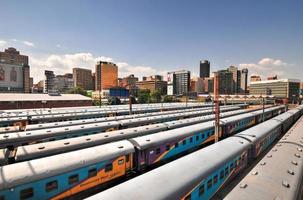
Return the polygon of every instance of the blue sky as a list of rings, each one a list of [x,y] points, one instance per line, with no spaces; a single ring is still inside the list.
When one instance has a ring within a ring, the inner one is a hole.
[[[53,69],[58,74],[70,71],[75,66],[93,69],[95,61],[101,59],[116,62],[120,68],[120,77],[132,72],[139,76],[158,73],[164,74],[168,71],[180,69],[187,69],[198,75],[199,59],[210,59],[212,71],[232,65],[249,68],[250,74],[259,74],[263,76],[278,74],[282,78],[301,78],[303,74],[303,46],[303,1],[270,0],[256,1],[237,0],[225,1],[214,0],[210,1],[196,0],[100,0],[63,0],[41,1],[37,0],[17,1],[12,0],[6,1],[0,0],[0,46],[1,50],[9,46],[14,46],[23,53],[30,56],[30,63],[35,82],[43,78],[43,69]]]

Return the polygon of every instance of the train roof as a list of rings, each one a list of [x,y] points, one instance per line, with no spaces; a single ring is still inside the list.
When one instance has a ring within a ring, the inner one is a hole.
[[[36,181],[49,177],[55,176],[59,174],[64,173],[86,166],[92,165],[98,162],[100,162],[114,158],[131,153],[135,152],[133,145],[124,139],[123,141],[116,142],[98,146],[80,150],[56,155],[48,157],[33,160],[14,164],[1,167],[0,174],[0,190],[13,188],[18,185]]]
[[[248,148],[249,144],[247,141],[241,138],[228,138],[217,143],[169,163],[135,178],[98,194],[88,198],[89,199],[118,199],[122,200],[135,199],[149,199],[153,200],[164,199],[179,199],[186,195],[179,192],[182,191],[189,191],[196,186],[213,171],[244,151]]]

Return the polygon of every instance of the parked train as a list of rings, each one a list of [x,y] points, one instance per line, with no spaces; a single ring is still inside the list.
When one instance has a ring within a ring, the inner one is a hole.
[[[25,145],[32,143],[42,142],[49,141],[60,140],[68,138],[94,134],[102,132],[110,131],[120,129],[145,125],[155,123],[165,122],[173,120],[181,119],[190,117],[194,117],[211,114],[213,110],[199,110],[201,111],[184,112],[182,113],[163,115],[149,117],[145,117],[130,119],[119,120],[104,122],[81,125],[77,125],[71,126],[54,128],[38,130],[18,132],[14,133],[2,134],[0,136],[0,148],[9,148],[11,149],[18,146]],[[230,107],[226,108],[223,108],[222,111],[228,111],[240,109],[239,107]]]
[[[87,199],[118,199],[122,200],[135,199],[181,199],[185,200],[204,199],[209,199],[245,168],[263,151],[277,138],[295,122],[303,113],[303,105],[298,108],[287,112],[267,121],[221,141],[167,164],[121,184],[107,190],[91,197]],[[255,193],[251,193],[251,199],[257,199]]]
[[[59,199],[72,196],[96,186],[105,185],[118,179],[124,177],[128,174],[137,171],[142,172],[142,164],[137,161],[142,158],[140,149],[138,149],[138,145],[131,142],[135,141],[130,139],[106,144],[66,153],[14,164],[1,167],[2,176],[0,176],[0,198],[5,199]],[[192,127],[199,133],[199,140],[204,137],[204,141],[208,141],[208,137],[212,137],[209,130],[204,128],[206,123],[202,123],[200,130],[196,125],[188,126],[187,129],[181,128],[175,131],[176,140],[179,140],[180,129],[193,134]],[[253,117],[255,122],[258,122],[261,114],[257,115],[246,115],[233,123],[226,123],[234,129],[222,129],[227,131],[232,130],[237,130],[238,125],[243,127],[243,122]],[[175,146],[170,146],[169,150],[174,149],[185,149],[181,147],[192,144],[197,139],[197,135],[184,135],[185,138]],[[157,187],[166,188],[170,185],[182,181],[187,172],[177,173],[174,169],[165,173],[170,175],[176,180],[164,187],[156,183]],[[269,116],[267,112],[278,113],[284,109],[283,107],[269,108],[265,113]],[[207,160],[203,162],[195,163],[199,166],[206,166]],[[144,192],[139,189],[145,185],[136,185],[137,189],[136,192]],[[183,166],[184,171],[187,165],[191,165],[190,159]],[[230,153],[229,149],[223,148],[225,154]],[[162,132],[162,136],[168,134],[169,131]],[[152,154],[159,154],[158,148]],[[222,156],[213,154],[217,158]],[[236,144],[231,146],[234,147],[240,146]],[[222,135],[230,135],[230,133],[225,133]],[[131,199],[143,199],[139,197]],[[128,194],[124,194],[125,199]],[[194,172],[191,168],[190,173]],[[198,156],[200,159],[204,156]],[[160,177],[154,181],[160,180]],[[151,188],[148,192],[152,192]],[[248,122],[247,125],[252,123]]]
[[[285,135],[266,155],[241,181],[225,198],[227,200],[244,200],[267,199],[303,200],[303,153],[302,155],[303,147],[302,137],[303,127],[303,116],[299,120]]]
[[[66,152],[90,147],[121,140],[128,139],[136,137],[173,129],[214,120],[215,116],[213,114],[199,117],[184,119],[149,125],[142,126],[120,130],[116,130],[111,132],[98,133],[93,135],[76,137],[77,138],[71,138],[60,140],[27,145],[18,147],[12,150],[8,149],[4,149],[0,150],[0,165],[2,165],[29,160]],[[220,117],[223,118],[241,114],[250,112],[254,112],[251,110],[245,110],[240,110],[232,111],[220,113]]]
[[[113,109],[109,110],[94,110],[81,112],[61,113],[33,114],[34,113],[15,115],[16,114],[4,115],[0,118],[0,126],[5,126],[18,125],[23,126],[27,124],[33,124],[38,123],[51,122],[65,120],[80,119],[84,119],[102,117],[122,115],[128,115],[130,109],[126,108],[117,110]],[[192,108],[196,108],[209,107],[209,104],[192,104],[191,106],[181,105],[183,104],[179,105],[162,107],[159,106],[155,107],[132,108],[132,114],[147,113],[162,111],[177,110],[182,110]]]

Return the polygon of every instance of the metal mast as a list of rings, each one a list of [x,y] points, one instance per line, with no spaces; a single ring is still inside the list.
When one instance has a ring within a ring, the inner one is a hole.
[[[216,73],[214,73],[214,95],[215,111],[215,142],[217,142],[219,141],[220,131],[220,117],[219,96],[219,75],[216,71]]]

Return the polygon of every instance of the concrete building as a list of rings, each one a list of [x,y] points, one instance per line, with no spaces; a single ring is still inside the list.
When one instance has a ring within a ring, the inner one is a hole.
[[[261,81],[261,77],[257,75],[252,75],[250,78],[250,82],[254,82]]]
[[[14,48],[10,47],[3,52],[0,52],[0,92],[12,92],[29,93],[30,91],[30,68],[28,64],[28,56],[24,55],[21,55],[19,51],[18,51]]]
[[[292,79],[280,79],[276,80],[271,80],[252,82],[250,84],[250,95],[272,95],[279,99],[286,99],[289,101],[297,101],[299,97],[300,87],[300,80]]]
[[[214,89],[213,91],[214,87],[213,89],[214,83],[214,77],[207,77],[209,78],[205,78],[204,81],[204,89],[205,93],[213,93]]]
[[[242,69],[241,72],[241,78],[240,89],[239,93],[242,94],[248,94],[248,69],[244,68],[246,69]]]
[[[187,95],[190,89],[190,71],[182,70],[180,71],[178,71],[168,72],[167,81],[167,94],[170,95]]]
[[[92,77],[92,71],[88,69],[80,68],[73,68],[73,75],[74,87],[80,87],[84,89],[85,90],[92,90],[93,86]]]
[[[204,79],[199,77],[195,77],[191,79],[190,86],[190,91],[193,92],[199,93],[203,93],[205,92],[204,87],[205,89],[204,84]]]
[[[228,70],[221,70],[217,72],[219,76],[219,93],[222,94],[234,94],[234,80],[233,76],[234,74]]]
[[[74,85],[73,74],[69,73],[64,74],[66,75],[56,75],[54,79],[54,90],[56,90],[62,93],[66,92],[74,87]]]
[[[100,61],[98,62],[97,62],[95,70],[95,90],[99,90],[111,88],[119,86],[118,85],[118,67],[116,64],[109,62]]]
[[[267,80],[278,80],[278,78],[276,74],[275,76],[273,76],[267,77]]]
[[[132,74],[130,75],[119,80],[118,79],[119,85],[119,86],[125,88],[129,90],[130,95],[132,95],[137,96],[139,89],[136,85],[136,83],[137,83],[139,79]]]
[[[55,76],[54,72],[49,70],[45,70],[44,75],[45,75],[44,84],[44,93],[47,93],[54,90],[55,83],[54,80]]]
[[[233,81],[233,89],[232,94],[246,94],[247,92],[248,73],[248,69],[246,69],[238,70],[238,68],[234,66],[230,66],[227,70],[232,73]]]
[[[205,61],[200,61],[200,78],[206,78],[210,77],[210,62],[207,60],[203,60]]]
[[[92,106],[92,102],[91,98],[78,94],[67,94],[55,95],[55,96],[48,94],[29,94],[11,93],[8,93],[4,94],[0,94],[0,110],[15,109],[22,109],[45,108],[68,107],[88,106]]]
[[[154,75],[156,76],[143,77],[143,80],[141,81],[137,81],[135,86],[141,90],[149,90],[151,92],[158,91],[163,95],[165,95],[167,92],[167,82],[163,80],[163,77],[159,75]]]

